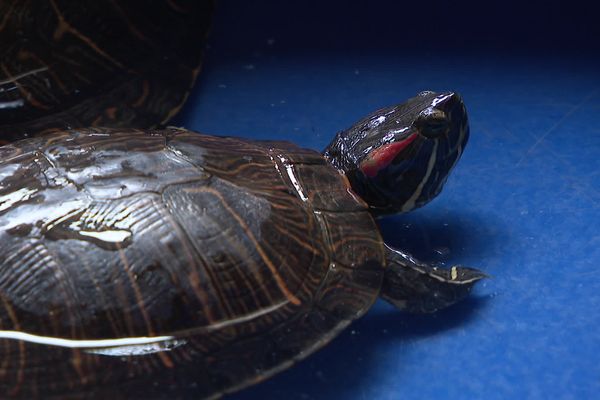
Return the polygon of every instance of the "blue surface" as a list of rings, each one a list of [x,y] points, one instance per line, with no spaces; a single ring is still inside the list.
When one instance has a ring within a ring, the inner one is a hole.
[[[289,3],[263,0],[244,7],[241,2],[221,1],[200,82],[178,124],[207,133],[288,140],[321,150],[337,131],[377,108],[399,102],[424,89],[461,91],[469,110],[472,136],[466,151],[442,194],[428,206],[413,213],[380,221],[386,241],[410,251],[423,260],[479,267],[494,277],[477,287],[470,300],[432,316],[403,315],[382,301],[323,350],[270,380],[231,397],[235,399],[285,399],[570,398],[592,398],[600,394],[600,283],[598,263],[600,255],[600,66],[593,53],[598,54],[598,28],[591,9],[570,2],[568,8],[558,1],[533,2],[529,5],[486,2],[486,10],[437,1],[406,6],[406,2],[376,1],[344,6],[345,1]]]

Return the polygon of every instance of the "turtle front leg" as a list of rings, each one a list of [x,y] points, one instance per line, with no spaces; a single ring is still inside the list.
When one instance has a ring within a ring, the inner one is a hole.
[[[387,265],[381,292],[381,297],[402,310],[414,313],[431,313],[449,306],[461,300],[467,296],[476,282],[488,276],[478,270],[466,267],[456,266],[446,269],[435,267],[419,262],[409,255],[386,245],[386,255]]]

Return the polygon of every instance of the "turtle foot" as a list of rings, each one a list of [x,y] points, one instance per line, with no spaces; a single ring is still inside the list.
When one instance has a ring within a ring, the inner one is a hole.
[[[414,313],[431,313],[447,307],[458,302],[466,297],[477,282],[490,276],[476,269],[460,266],[454,266],[448,269],[427,265],[398,250],[387,247],[387,259],[388,263],[385,274],[381,294],[383,298],[402,310]]]

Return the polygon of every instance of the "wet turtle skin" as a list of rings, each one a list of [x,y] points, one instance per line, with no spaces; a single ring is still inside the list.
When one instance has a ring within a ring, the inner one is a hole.
[[[0,0],[0,144],[27,136],[39,135],[59,129],[94,126],[142,128],[149,128],[166,122],[177,112],[186,99],[200,69],[202,54],[214,3],[209,0],[44,0]]]
[[[265,379],[324,346],[350,322],[364,314],[380,295],[400,308],[416,311],[432,311],[461,299],[481,276],[465,268],[442,272],[414,262],[384,244],[369,206],[346,178],[352,168],[342,172],[325,155],[284,142],[258,141],[203,135],[180,129],[150,130],[91,128],[59,132],[52,136],[27,139],[0,147],[0,395],[10,398],[172,398],[186,394],[192,398],[215,398]],[[419,193],[437,193],[466,143],[468,128],[461,99],[457,95],[426,93],[399,107],[381,110],[336,138],[325,154],[331,158],[345,140],[360,148],[357,138],[374,133],[383,141],[376,146],[367,140],[366,160],[356,159],[357,165],[380,168],[377,177],[390,169],[401,175],[401,168],[415,169],[415,163],[406,163],[405,155],[426,152],[423,180],[414,187],[413,204]],[[427,129],[413,130],[421,115],[430,115],[433,105],[447,109],[449,130],[432,139],[423,134]],[[391,150],[398,151],[397,161],[388,158]],[[397,132],[397,142],[388,134],[378,132]]]

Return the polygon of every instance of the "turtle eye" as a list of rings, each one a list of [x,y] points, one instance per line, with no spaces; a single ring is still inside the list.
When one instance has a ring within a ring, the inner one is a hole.
[[[446,134],[449,130],[450,126],[450,122],[446,113],[441,110],[433,108],[428,108],[420,113],[415,121],[415,125],[421,135],[430,138],[435,138]]]

